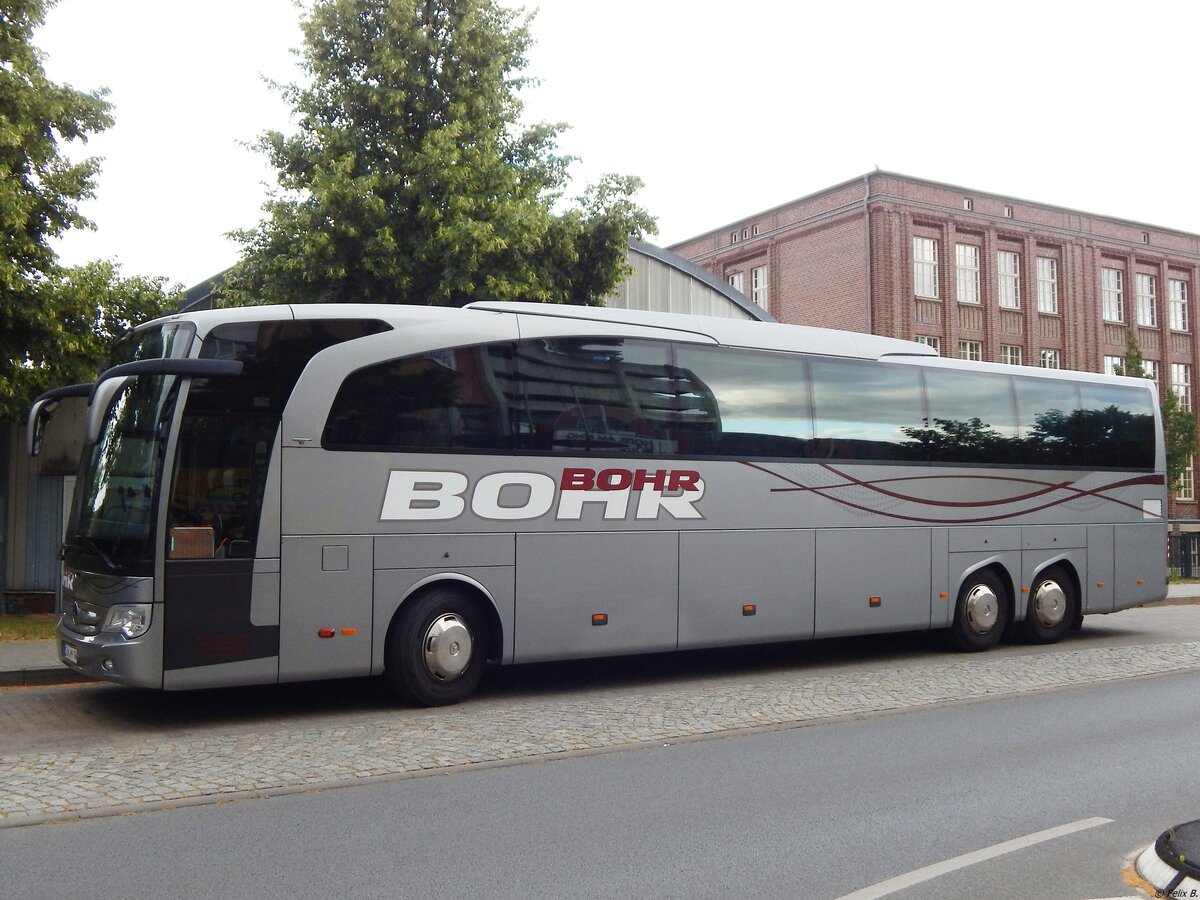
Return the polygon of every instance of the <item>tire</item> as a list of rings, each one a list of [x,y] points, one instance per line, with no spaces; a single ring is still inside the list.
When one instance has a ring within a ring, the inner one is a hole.
[[[485,621],[475,601],[463,592],[452,587],[438,586],[406,602],[399,612],[388,635],[385,653],[385,674],[392,688],[405,699],[423,706],[438,706],[458,703],[468,698],[478,687],[485,668],[487,630]]]
[[[948,637],[952,647],[965,652],[979,652],[995,646],[1004,634],[1009,619],[1007,593],[997,574],[985,568],[968,576],[960,589]]]
[[[1025,617],[1020,626],[1021,637],[1030,643],[1047,644],[1059,641],[1073,625],[1077,617],[1078,603],[1073,583],[1061,567],[1052,566],[1039,574],[1031,588]]]

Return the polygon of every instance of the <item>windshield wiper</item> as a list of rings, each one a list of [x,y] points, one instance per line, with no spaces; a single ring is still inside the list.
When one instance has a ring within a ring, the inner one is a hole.
[[[95,540],[81,533],[75,533],[63,546],[87,550],[100,557],[107,567],[115,573],[123,572],[123,567],[117,563],[99,546]]]

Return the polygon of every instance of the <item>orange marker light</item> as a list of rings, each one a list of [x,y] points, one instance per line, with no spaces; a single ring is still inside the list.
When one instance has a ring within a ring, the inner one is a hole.
[[[756,615],[756,604],[744,604],[742,607],[742,616],[747,617]]]
[[[333,638],[336,633],[336,629],[327,627],[319,629],[317,633],[319,638]]]
[[[949,594],[945,592],[941,592],[940,594],[939,592],[939,598],[942,599],[948,599],[949,595]]]
[[[605,626],[608,622],[608,618],[607,614],[594,614],[592,617],[592,626]]]
[[[1030,588],[1028,587],[1022,587],[1022,593],[1026,594],[1030,592]]]
[[[1138,585],[1144,585],[1145,583],[1144,579],[1138,579],[1137,582]]]
[[[1097,585],[1098,588],[1103,588],[1105,587],[1105,583],[1103,582],[1098,582]]]
[[[341,635],[352,636],[357,633],[357,628],[345,628],[341,629]]]
[[[881,597],[869,597],[869,606],[872,608],[876,608],[881,606]]]

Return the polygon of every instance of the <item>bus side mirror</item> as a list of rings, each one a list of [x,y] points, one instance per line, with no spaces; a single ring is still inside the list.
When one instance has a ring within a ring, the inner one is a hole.
[[[38,456],[44,439],[47,424],[58,408],[60,400],[69,397],[88,397],[94,387],[91,383],[71,385],[51,390],[39,396],[31,406],[27,421],[26,448],[29,456],[34,457]]]

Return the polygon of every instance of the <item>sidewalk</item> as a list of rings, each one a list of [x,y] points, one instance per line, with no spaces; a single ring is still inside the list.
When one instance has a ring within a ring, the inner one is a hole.
[[[58,660],[57,640],[0,641],[0,687],[44,685],[84,682],[90,679],[75,672]],[[1164,604],[1200,602],[1200,583],[1169,584],[1167,600],[1159,601]]]

